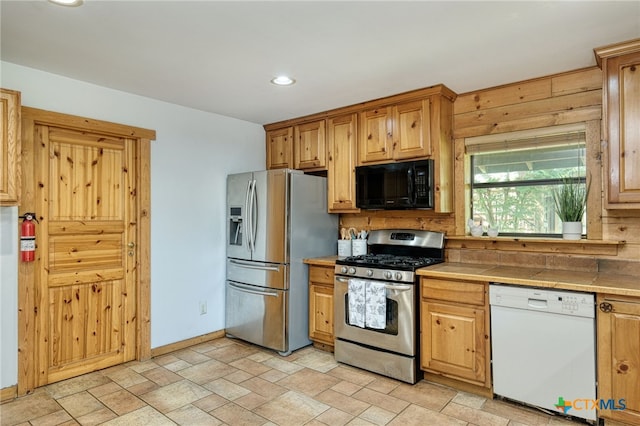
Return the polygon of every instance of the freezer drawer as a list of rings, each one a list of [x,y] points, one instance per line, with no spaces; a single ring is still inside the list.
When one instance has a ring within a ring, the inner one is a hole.
[[[265,287],[277,289],[288,289],[287,272],[287,265],[251,261],[236,259],[227,259],[227,279],[231,281],[252,285],[259,287]]]
[[[288,352],[288,342],[286,337],[287,309],[287,302],[288,292],[276,289],[271,289],[227,281],[226,296],[226,333],[234,337],[281,352]]]

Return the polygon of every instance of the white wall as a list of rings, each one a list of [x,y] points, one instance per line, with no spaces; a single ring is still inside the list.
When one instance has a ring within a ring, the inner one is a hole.
[[[22,105],[157,130],[157,139],[151,144],[151,344],[153,348],[219,330],[224,328],[225,230],[225,182],[227,173],[265,169],[265,135],[261,125],[182,107],[98,86],[1,61],[0,83],[2,87],[22,91]],[[0,208],[1,243],[0,250],[0,308],[1,312],[0,389],[17,383],[17,229],[17,208]],[[199,301],[207,302],[208,314],[199,315]]]

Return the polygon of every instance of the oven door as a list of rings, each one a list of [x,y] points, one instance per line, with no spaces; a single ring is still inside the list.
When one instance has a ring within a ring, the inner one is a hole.
[[[386,288],[386,302],[387,316],[385,329],[362,328],[348,324],[348,277],[336,276],[334,284],[334,326],[336,339],[344,340],[410,356],[416,355],[416,319],[415,284],[385,282]]]

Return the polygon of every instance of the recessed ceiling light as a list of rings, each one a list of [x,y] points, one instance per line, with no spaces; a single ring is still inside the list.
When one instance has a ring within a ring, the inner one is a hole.
[[[67,6],[73,6],[71,7],[79,6],[83,4],[83,0],[49,0],[50,2],[58,5]]]
[[[273,84],[282,86],[286,86],[294,84],[296,82],[295,79],[293,79],[287,76],[282,75],[274,78],[271,81]]]

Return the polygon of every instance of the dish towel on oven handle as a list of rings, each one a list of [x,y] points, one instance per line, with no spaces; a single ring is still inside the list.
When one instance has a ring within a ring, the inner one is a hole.
[[[386,329],[386,284],[383,282],[378,282],[366,281],[365,300],[365,326],[374,329]]]
[[[357,279],[349,279],[348,284],[348,323],[351,325],[363,328],[365,327],[365,305],[366,297],[365,295],[366,281]]]

